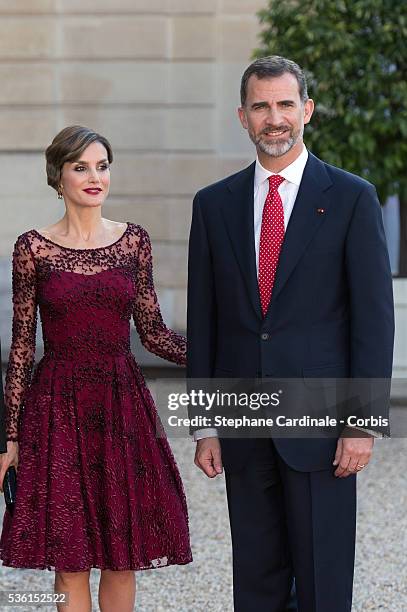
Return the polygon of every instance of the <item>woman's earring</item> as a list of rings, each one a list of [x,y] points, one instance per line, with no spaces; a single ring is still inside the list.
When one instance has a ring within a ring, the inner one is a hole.
[[[58,199],[63,199],[62,190],[62,186],[60,185],[57,192],[58,196],[57,195]]]

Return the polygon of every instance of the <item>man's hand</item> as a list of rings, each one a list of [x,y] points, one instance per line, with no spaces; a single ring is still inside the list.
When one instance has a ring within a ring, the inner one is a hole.
[[[209,437],[198,440],[196,447],[195,459],[194,460],[195,465],[201,469],[209,478],[213,478],[222,473],[223,469],[221,455],[221,449],[219,439],[216,437]]]
[[[333,465],[338,466],[333,475],[343,478],[358,472],[369,463],[371,457],[374,441],[374,437],[356,430],[351,437],[341,436],[338,440],[335,457]],[[364,437],[354,437],[357,435]],[[350,430],[346,429],[346,433]]]

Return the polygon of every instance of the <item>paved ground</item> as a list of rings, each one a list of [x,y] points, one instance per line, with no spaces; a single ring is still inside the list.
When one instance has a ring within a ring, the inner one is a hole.
[[[189,440],[170,440],[181,470],[189,501],[191,530],[194,558],[194,563],[184,567],[174,567],[138,573],[138,589],[137,612],[232,612],[231,577],[231,551],[223,476],[210,481],[197,470],[193,464],[194,444]],[[376,611],[406,612],[407,606],[407,440],[393,439],[376,441],[375,456],[368,469],[359,476],[358,540],[353,611],[358,612]],[[2,567],[0,571],[0,589],[52,590],[54,574],[50,571],[20,570]],[[98,570],[92,570],[91,576],[94,606],[93,610],[98,612],[97,599]],[[32,611],[33,607],[15,607],[6,609],[17,612]]]

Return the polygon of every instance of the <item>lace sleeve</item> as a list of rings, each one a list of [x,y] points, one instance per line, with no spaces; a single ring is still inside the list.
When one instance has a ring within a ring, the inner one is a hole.
[[[133,318],[143,346],[149,351],[169,361],[182,365],[186,364],[186,338],[178,334],[166,327],[163,321],[154,287],[153,278],[151,245],[149,237],[145,230],[141,228],[138,256],[137,279],[136,278],[137,292],[133,312]]]
[[[24,401],[24,396],[30,382],[34,358],[37,320],[36,281],[36,273],[30,248],[27,237],[23,235],[19,237],[14,247],[12,280],[13,290],[13,316],[12,341],[6,377],[5,395],[6,413],[6,434],[7,440],[18,441],[18,424],[20,412]]]

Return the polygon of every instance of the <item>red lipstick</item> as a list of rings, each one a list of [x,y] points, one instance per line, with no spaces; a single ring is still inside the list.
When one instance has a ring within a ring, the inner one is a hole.
[[[84,191],[87,193],[91,195],[97,195],[103,190],[100,188],[88,188],[83,190]]]

